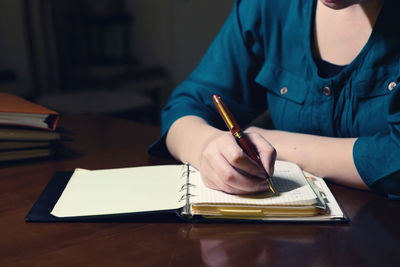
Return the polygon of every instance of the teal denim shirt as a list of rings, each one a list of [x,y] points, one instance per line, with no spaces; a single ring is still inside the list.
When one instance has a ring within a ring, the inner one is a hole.
[[[186,115],[196,115],[202,117],[211,124],[222,129],[225,127],[212,102],[211,96],[215,93],[221,95],[240,124],[246,125],[262,112],[269,109],[275,129],[333,137],[358,137],[353,150],[353,156],[358,171],[365,183],[375,191],[389,195],[400,195],[400,90],[398,84],[400,80],[400,30],[398,16],[400,1],[386,0],[368,42],[358,56],[338,74],[329,78],[319,77],[312,53],[312,42],[315,7],[316,1],[306,0],[239,0],[235,4],[234,8],[217,36],[195,70],[175,89],[162,113],[162,137],[150,149],[150,153],[167,153],[165,145],[165,136],[172,123],[177,119]]]

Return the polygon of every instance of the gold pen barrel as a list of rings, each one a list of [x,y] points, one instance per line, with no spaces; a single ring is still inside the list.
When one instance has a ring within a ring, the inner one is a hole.
[[[257,164],[263,168],[263,165],[254,147],[254,146],[242,131],[238,124],[230,112],[221,99],[218,95],[213,95],[212,99],[219,113],[223,119],[228,128],[235,138],[239,145],[251,159],[255,161]],[[274,195],[276,192],[273,185],[268,173],[266,171],[266,179],[270,190]]]
[[[215,95],[213,97],[213,101],[216,106],[218,111],[226,124],[229,130],[233,133],[234,133],[240,130],[240,128],[237,123],[233,118],[229,110],[221,100],[219,96]]]

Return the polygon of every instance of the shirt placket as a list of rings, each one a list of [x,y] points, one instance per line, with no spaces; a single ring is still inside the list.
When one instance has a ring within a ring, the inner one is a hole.
[[[324,79],[320,79],[314,84],[313,89],[313,99],[314,103],[312,103],[311,125],[313,132],[317,133],[321,135],[330,136],[335,136],[334,125],[334,97],[335,89],[331,80]]]

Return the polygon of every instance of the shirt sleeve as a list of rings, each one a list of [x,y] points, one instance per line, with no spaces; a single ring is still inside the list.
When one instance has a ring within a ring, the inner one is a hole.
[[[400,195],[400,85],[393,89],[392,95],[389,101],[389,111],[387,119],[387,123],[388,127],[387,131],[380,132],[373,136],[359,137],[354,145],[353,154],[355,164],[360,175],[366,184],[375,191],[386,195],[391,198],[398,198]]]
[[[260,37],[261,27],[261,0],[241,1],[237,0],[229,16],[218,34],[194,71],[174,90],[161,114],[161,137],[149,149],[150,154],[161,156],[169,155],[165,142],[166,135],[171,125],[178,119],[184,116],[193,115],[201,117],[210,124],[221,129],[226,128],[212,101],[212,94],[220,95],[235,117],[239,124],[246,125],[266,108],[266,99],[265,92],[254,80],[263,62],[262,41]]]

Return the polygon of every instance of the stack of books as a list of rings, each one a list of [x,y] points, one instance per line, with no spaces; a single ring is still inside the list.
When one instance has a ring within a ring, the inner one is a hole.
[[[57,126],[59,119],[59,114],[54,111],[15,95],[6,93],[0,93],[0,163],[18,160],[47,157],[56,155],[61,146],[61,133],[58,131]]]

